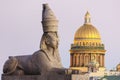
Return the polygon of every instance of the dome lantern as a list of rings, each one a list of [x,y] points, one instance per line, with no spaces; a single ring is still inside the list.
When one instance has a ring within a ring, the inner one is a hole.
[[[91,24],[91,17],[88,11],[87,12],[85,15],[85,24]]]

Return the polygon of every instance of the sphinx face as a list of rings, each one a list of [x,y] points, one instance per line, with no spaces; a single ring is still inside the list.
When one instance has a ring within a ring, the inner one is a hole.
[[[59,42],[58,44],[59,40],[56,34],[54,33],[49,33],[49,38],[47,38],[47,42],[48,46],[53,47],[51,48],[57,49],[58,47]]]
[[[51,47],[53,47],[55,49],[59,48],[58,47],[58,38],[57,37],[53,37],[52,35],[50,42],[49,40]]]

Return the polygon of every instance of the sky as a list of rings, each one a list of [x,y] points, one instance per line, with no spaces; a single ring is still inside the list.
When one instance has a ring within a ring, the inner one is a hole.
[[[120,63],[120,36],[120,4],[120,0],[0,0],[0,74],[2,74],[3,65],[4,63],[8,58],[8,56],[25,55],[33,54],[35,51],[39,50],[40,40],[43,33],[42,28],[41,22],[42,18],[42,4],[47,3],[48,3],[51,8],[59,21],[59,27],[58,34],[59,32],[60,41],[59,50],[62,62],[64,67],[69,68],[70,58],[69,60],[70,55],[69,50],[70,50],[70,46],[73,42],[74,38],[74,35],[76,31],[84,22],[84,15],[88,10],[91,15],[91,19],[92,23],[98,30],[101,36],[102,41],[105,45],[105,49],[107,50],[105,56],[105,65],[107,69],[111,69],[115,68],[118,63]]]

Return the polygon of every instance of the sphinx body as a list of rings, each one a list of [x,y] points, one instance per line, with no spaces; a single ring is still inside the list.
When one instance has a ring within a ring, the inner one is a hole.
[[[51,9],[49,8],[48,4],[43,4],[43,9],[42,20],[43,32],[44,32],[41,39],[40,45],[40,49],[32,54],[32,55],[15,56],[10,56],[8,60],[5,63],[3,69],[3,75],[11,75],[9,76],[16,75],[40,75],[40,80],[53,80],[53,79],[57,80],[61,80],[62,77],[64,80],[65,68],[63,68],[61,62],[59,53],[58,48],[59,40],[57,32],[58,26],[58,21],[55,16]]]
[[[3,69],[4,75],[19,75],[32,74],[30,73],[34,74],[38,74],[39,73],[35,72],[36,71],[36,67],[35,69],[33,62],[32,64],[32,55],[25,55],[23,56],[10,56],[9,58],[5,63]],[[34,70],[33,69],[34,67]]]
[[[41,49],[37,51],[31,55],[19,56],[10,57],[6,62],[4,65],[4,69],[3,70],[4,74],[9,75],[39,75],[47,73],[45,72],[55,71],[59,73],[60,71],[60,73],[64,71],[63,67],[62,69],[62,65],[61,63],[59,54],[58,49],[58,42],[57,33],[53,32],[55,33],[51,32],[52,33],[48,32],[50,33],[44,33],[41,40],[41,44],[40,45]]]

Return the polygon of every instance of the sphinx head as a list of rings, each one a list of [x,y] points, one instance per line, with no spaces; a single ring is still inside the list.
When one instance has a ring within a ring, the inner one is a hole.
[[[42,22],[43,31],[44,33],[41,40],[40,47],[43,51],[44,50],[50,48],[57,49],[58,47],[58,37],[57,33],[58,29],[58,19],[57,21],[56,17],[51,9],[48,4],[43,4],[42,20],[41,22]]]
[[[47,33],[44,33],[41,40],[40,47],[42,50],[45,50],[49,48],[58,49],[58,43],[59,41],[58,36],[56,32],[51,32]]]

